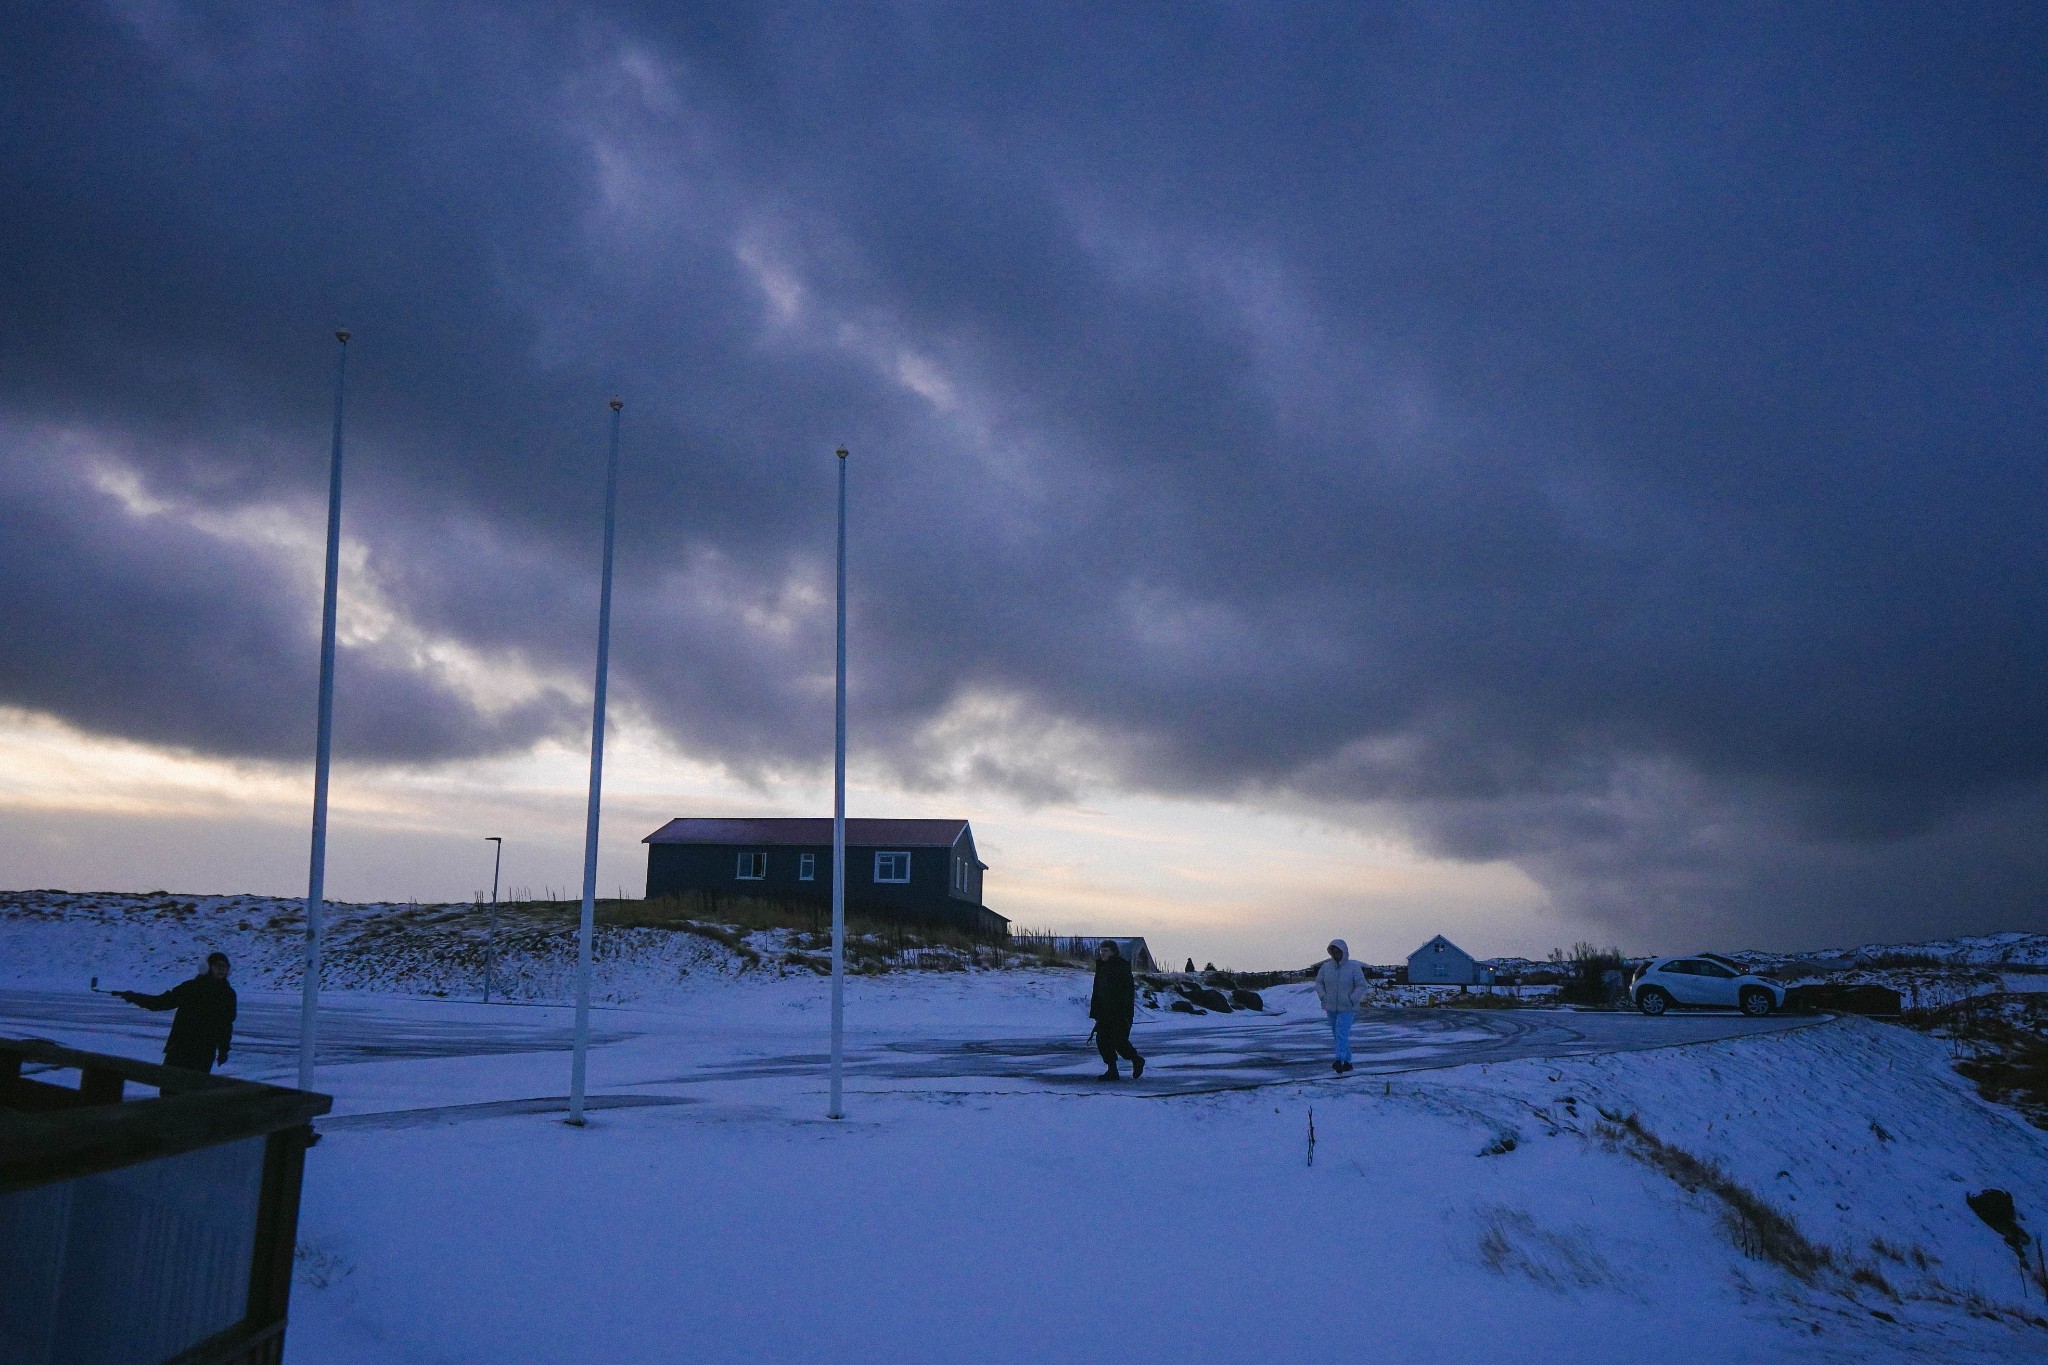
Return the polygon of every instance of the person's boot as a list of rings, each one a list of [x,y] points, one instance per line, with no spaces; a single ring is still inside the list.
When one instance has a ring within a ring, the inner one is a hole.
[[[1333,1060],[1332,1065],[1333,1073],[1342,1074],[1344,1067],[1342,1060]]]
[[[1113,1065],[1105,1070],[1097,1079],[1107,1081],[1114,1081],[1121,1080],[1121,1076],[1117,1068]]]
[[[1141,1055],[1132,1059],[1132,1080],[1141,1079],[1145,1069],[1146,1061]]]

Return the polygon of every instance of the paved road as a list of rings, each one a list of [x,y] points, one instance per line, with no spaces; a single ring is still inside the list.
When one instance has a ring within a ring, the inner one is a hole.
[[[568,1029],[543,1017],[523,1018],[524,1010],[493,1006],[488,1017],[424,1018],[418,1005],[408,1002],[396,1007],[380,1001],[326,997],[321,1002],[317,1055],[321,1064],[414,1058],[436,1058],[562,1051],[570,1045]],[[107,994],[0,988],[0,1036],[40,1037],[85,1031],[100,1039],[116,1038],[126,1045],[118,1050],[154,1060],[167,1033],[171,1014],[148,1012]],[[243,1057],[297,1056],[300,1017],[296,1005],[252,999],[246,993],[239,1004],[234,1050]],[[619,1042],[633,1035],[616,1029],[593,1026],[593,1045]]]
[[[1377,1075],[1478,1063],[1636,1051],[1798,1027],[1820,1021],[1818,1016],[1780,1016],[1756,1021],[1732,1012],[1669,1015],[1657,1020],[1631,1013],[1585,1013],[1550,1010],[1459,1010],[1430,1008],[1361,1012],[1353,1036],[1355,1075]],[[1319,1016],[1235,1015],[1169,1029],[1140,1026],[1133,1039],[1149,1061],[1143,1082],[1118,1085],[1124,1093],[1168,1094],[1195,1093],[1330,1077],[1331,1044],[1327,1026]],[[848,1082],[869,1090],[894,1088],[886,1082],[965,1082],[970,1089],[997,1089],[1006,1081],[1076,1091],[1107,1090],[1092,1044],[1079,1032],[1068,1036],[966,1041],[911,1039],[848,1050]],[[697,1067],[683,1073],[635,1078],[635,1083],[672,1085],[814,1075],[827,1059],[823,1053],[805,1053]]]
[[[1352,1036],[1357,1075],[1376,1075],[1477,1063],[1633,1051],[1785,1029],[1815,1022],[1811,1015],[1752,1020],[1736,1014],[1676,1014],[1653,1020],[1636,1014],[1530,1010],[1397,1009],[1364,1012]],[[1204,1092],[1329,1077],[1330,1038],[1321,1017],[1296,1014],[1237,1015],[1140,1023],[1135,1040],[1151,1064],[1142,1083],[1119,1085],[1120,1092],[1159,1095]],[[321,1006],[321,1064],[557,1052],[570,1046],[563,1010],[450,1005],[442,1018],[432,1002],[327,998]],[[849,1040],[847,1080],[858,1089],[1007,1089],[1106,1090],[1092,1046],[1079,1028],[1070,1034],[1004,1038],[854,1037]],[[153,1057],[169,1021],[105,995],[0,988],[0,1036],[91,1036],[87,1045]],[[816,1081],[827,1059],[821,1051],[710,1059],[679,1067],[634,1048],[635,1065],[622,1057],[604,1089],[727,1087],[734,1082]],[[244,998],[235,1049],[245,1058],[283,1059],[296,1055],[299,1016],[293,1004]],[[591,1035],[596,1047],[644,1038],[658,1016],[606,1013]],[[703,1043],[681,1050],[703,1056]]]

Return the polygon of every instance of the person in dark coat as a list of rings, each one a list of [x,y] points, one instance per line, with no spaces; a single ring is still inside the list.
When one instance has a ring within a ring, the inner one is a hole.
[[[1132,1079],[1142,1078],[1146,1063],[1130,1042],[1135,1009],[1135,986],[1130,965],[1113,940],[1103,940],[1099,946],[1089,1014],[1095,1020],[1098,1051],[1106,1067],[1101,1080],[1121,1079],[1116,1060],[1121,1056],[1132,1062]]]
[[[216,1064],[224,1064],[229,1054],[237,1008],[236,993],[228,983],[229,961],[225,953],[215,952],[208,957],[207,970],[159,995],[120,990],[118,997],[151,1011],[176,1010],[165,1048],[164,1065],[209,1073]]]

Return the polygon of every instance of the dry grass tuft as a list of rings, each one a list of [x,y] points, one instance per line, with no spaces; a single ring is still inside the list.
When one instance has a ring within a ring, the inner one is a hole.
[[[1612,1287],[1620,1282],[1583,1229],[1560,1232],[1539,1226],[1525,1211],[1501,1207],[1482,1210],[1483,1224],[1477,1248],[1480,1265],[1497,1274],[1523,1276],[1542,1288],[1559,1294],[1585,1288]]]
[[[1829,1249],[1811,1243],[1790,1219],[1752,1191],[1733,1179],[1716,1163],[1661,1140],[1643,1126],[1637,1116],[1603,1113],[1602,1134],[1622,1144],[1633,1154],[1690,1192],[1708,1192],[1722,1203],[1722,1223],[1743,1254],[1778,1265],[1806,1283],[1835,1265]]]

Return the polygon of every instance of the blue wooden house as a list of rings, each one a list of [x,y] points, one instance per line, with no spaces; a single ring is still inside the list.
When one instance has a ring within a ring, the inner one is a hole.
[[[793,902],[830,902],[832,822],[829,818],[676,818],[643,839],[649,849],[646,895],[650,899],[702,894]],[[977,858],[971,827],[966,819],[847,819],[846,824],[847,911],[899,923],[943,924],[986,938],[1007,938],[1009,921],[982,904],[983,877],[988,866]]]
[[[1477,984],[1491,984],[1492,976],[1490,969],[1483,968],[1467,953],[1442,935],[1437,935],[1408,956],[1408,981],[1412,984],[1452,984],[1466,986]]]

